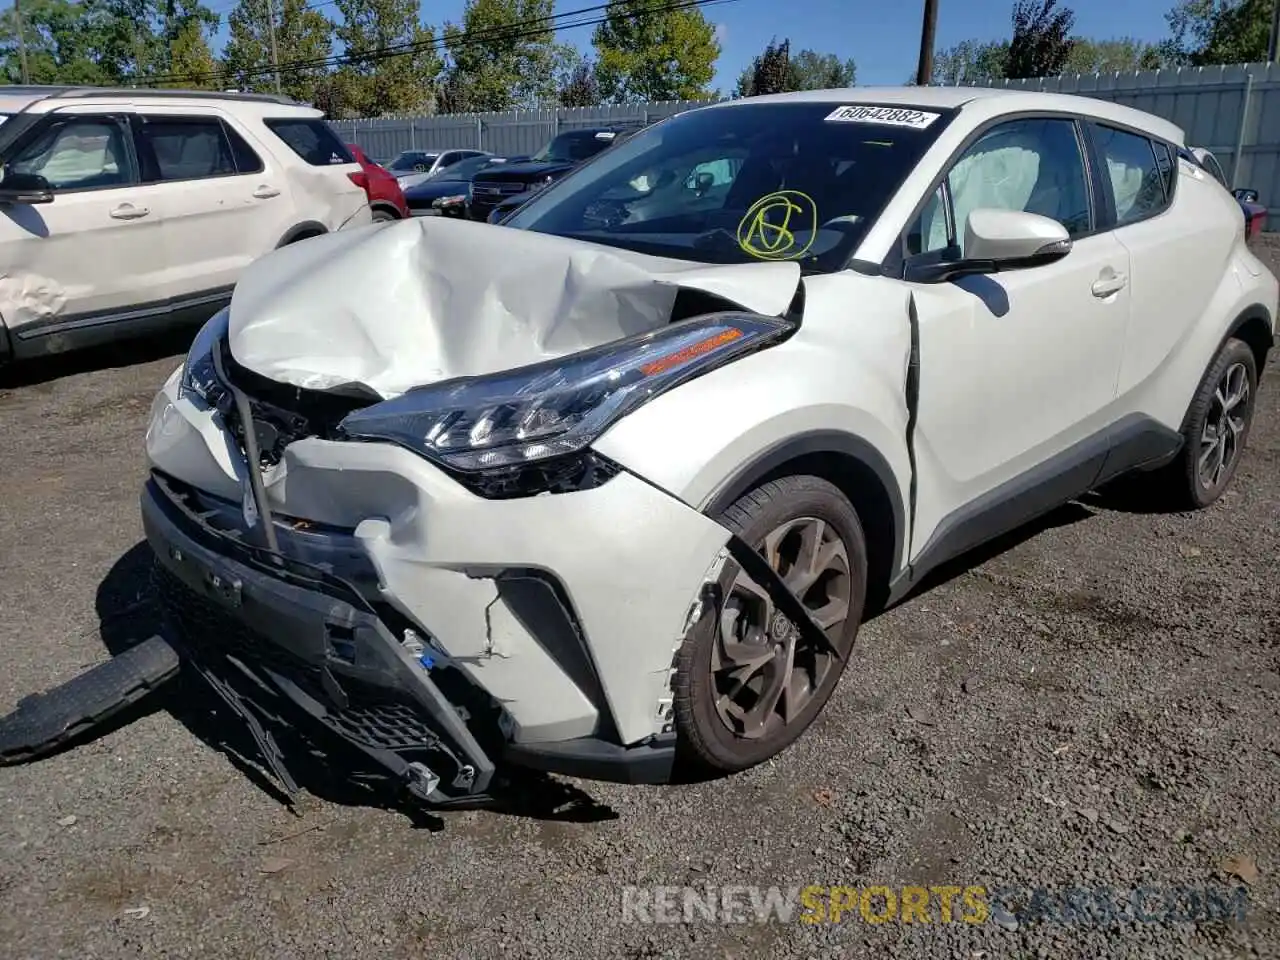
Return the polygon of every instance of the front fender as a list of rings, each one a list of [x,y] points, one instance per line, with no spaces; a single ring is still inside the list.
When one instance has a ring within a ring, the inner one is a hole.
[[[874,311],[865,317],[840,316],[838,324],[817,309],[811,280],[803,326],[790,340],[710,372],[652,400],[613,426],[594,444],[597,451],[699,510],[715,510],[753,478],[780,467],[792,450],[797,456],[825,452],[857,456],[882,475],[897,503],[909,502],[911,467],[906,441],[908,414],[905,399],[905,378],[910,349],[910,333],[905,311]]]

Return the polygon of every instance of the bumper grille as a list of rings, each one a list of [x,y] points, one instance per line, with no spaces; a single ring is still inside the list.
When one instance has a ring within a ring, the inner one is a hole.
[[[303,661],[195,591],[157,564],[152,578],[165,615],[191,653],[214,670],[224,655],[233,656],[251,669],[265,667],[289,679],[313,699],[326,705],[328,725],[336,732],[355,743],[374,748],[394,751],[423,749],[438,740],[417,704],[410,697],[343,676],[339,681],[349,703],[343,710],[332,705],[322,689],[319,667]]]

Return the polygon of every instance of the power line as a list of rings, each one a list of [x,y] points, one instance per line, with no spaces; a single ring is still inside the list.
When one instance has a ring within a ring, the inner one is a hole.
[[[277,64],[281,74],[353,64],[375,63],[392,57],[453,47],[465,47],[489,42],[521,39],[606,22],[607,16],[556,25],[557,20],[607,10],[610,4],[604,3],[563,13],[544,16],[495,27],[469,31],[429,41],[411,41],[368,52],[289,61]],[[239,78],[244,79],[275,73],[277,68],[276,64],[242,70],[225,69],[208,73],[160,76],[145,79],[144,84],[173,83]],[[739,0],[673,0],[663,4],[627,11],[633,16],[705,7],[735,2]]]

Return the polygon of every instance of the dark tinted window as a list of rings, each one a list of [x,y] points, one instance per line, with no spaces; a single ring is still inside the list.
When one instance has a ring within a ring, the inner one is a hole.
[[[258,173],[264,171],[264,165],[259,155],[237,131],[228,124],[224,124],[224,128],[229,141],[238,172],[242,174]]]
[[[1159,213],[1166,207],[1164,174],[1157,161],[1154,143],[1147,137],[1110,127],[1095,124],[1093,131],[1094,138],[1105,164],[1105,177],[1112,191],[1118,226],[1134,222]]]
[[[1176,184],[1176,166],[1172,152],[1166,144],[1159,142],[1153,142],[1153,148],[1155,153],[1157,166],[1160,174],[1166,200],[1172,200],[1173,195]]]
[[[573,131],[557,136],[532,158],[536,162],[580,162],[590,158],[613,144],[617,135],[610,131]]]
[[[56,119],[44,126],[8,162],[7,167],[10,172],[42,175],[57,190],[100,189],[136,183],[125,127],[115,118],[80,116]]]
[[[438,154],[420,151],[405,151],[396,156],[386,168],[391,171],[400,173],[413,172],[424,172],[430,169],[438,157]]]
[[[487,166],[489,162],[489,157],[480,156],[463,159],[433,175],[433,179],[446,180],[469,180],[480,170]]]
[[[332,164],[349,164],[355,162],[349,150],[323,119],[267,119],[264,123],[307,163],[314,166],[324,166]]]
[[[970,211],[986,208],[1031,212],[1057,220],[1074,236],[1090,230],[1091,217],[1083,156],[1073,120],[1032,117],[1000,124],[985,133],[955,161],[947,176],[950,211],[943,205],[941,192],[933,197],[907,235],[909,254],[933,252],[958,243],[962,255],[965,226]]]
[[[794,260],[809,272],[841,269],[874,220],[953,115],[950,111],[932,112],[897,106],[840,107],[830,103],[744,103],[684,113],[638,132],[578,170],[535,195],[505,223],[511,227],[578,238],[645,252],[711,263]]]
[[[1202,166],[1220,183],[1225,187],[1227,184],[1227,179],[1224,172],[1216,158],[1213,154],[1205,153]]]
[[[142,127],[143,136],[153,153],[156,163],[157,179],[162,181],[195,179],[229,175],[237,173],[234,157],[220,121],[215,118],[169,118],[153,117],[146,120]]]

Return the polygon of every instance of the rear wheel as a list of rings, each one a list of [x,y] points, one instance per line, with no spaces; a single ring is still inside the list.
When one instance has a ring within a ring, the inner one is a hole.
[[[1258,381],[1256,359],[1251,347],[1235,338],[1228,340],[1206,372],[1187,412],[1182,431],[1184,444],[1176,460],[1150,477],[1158,493],[1171,509],[1192,510],[1205,508],[1220,498],[1230,484],[1238,468],[1252,423]]]
[[[865,599],[867,562],[864,534],[853,506],[835,486],[815,476],[791,476],[759,486],[728,508],[719,520],[762,554],[822,627],[840,658],[808,642],[772,602],[765,591],[730,560],[717,581],[724,602],[720,618],[707,617],[685,639],[677,657],[673,704],[678,740],[689,761],[716,772],[734,772],[757,764],[785,750],[812,722],[835,690],[859,629]]]
[[[380,209],[376,209],[372,211],[372,221],[376,223],[393,221],[400,218],[388,211]]]

